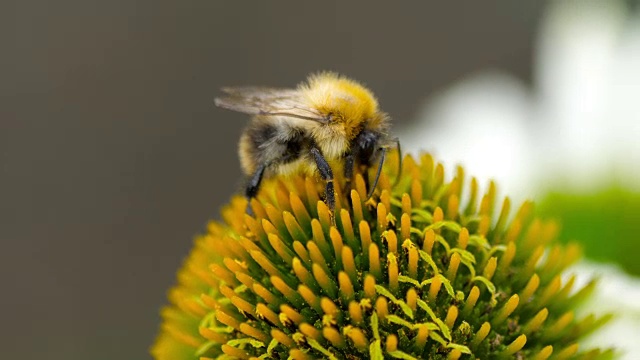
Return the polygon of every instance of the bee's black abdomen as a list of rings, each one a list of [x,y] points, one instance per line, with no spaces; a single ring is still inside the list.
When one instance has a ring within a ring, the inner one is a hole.
[[[286,150],[282,157],[282,163],[287,163],[295,160],[299,158],[302,154],[303,150],[305,147],[305,140],[301,132],[295,132],[292,137],[286,143]]]
[[[265,123],[252,124],[247,130],[247,134],[251,142],[252,156],[257,162],[263,164],[267,163],[272,165],[288,163],[297,160],[301,155],[305,147],[305,138],[300,130],[284,125]]]
[[[253,146],[252,147],[257,153],[261,147],[265,146],[274,140],[278,136],[276,127],[270,124],[258,124],[254,126],[249,127],[248,132],[249,137]]]

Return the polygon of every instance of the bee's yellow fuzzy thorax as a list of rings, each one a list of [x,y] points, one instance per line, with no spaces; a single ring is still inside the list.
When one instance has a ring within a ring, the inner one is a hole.
[[[327,115],[332,115],[334,121],[344,124],[348,137],[366,120],[379,116],[378,103],[372,92],[360,84],[352,80],[340,76],[334,73],[321,73],[319,74],[310,76],[307,83],[301,85],[300,88],[312,107]]]

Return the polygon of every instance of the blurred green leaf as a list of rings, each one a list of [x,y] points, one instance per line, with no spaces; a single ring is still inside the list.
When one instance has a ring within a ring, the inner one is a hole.
[[[560,237],[561,241],[575,240],[582,244],[587,257],[595,261],[616,263],[629,273],[640,276],[640,193],[630,191],[617,186],[612,186],[595,192],[578,194],[558,191],[548,193],[538,204],[538,211],[541,216],[557,218],[562,222]]]

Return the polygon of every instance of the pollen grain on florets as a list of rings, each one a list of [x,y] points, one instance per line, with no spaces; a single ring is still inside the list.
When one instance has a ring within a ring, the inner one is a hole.
[[[460,167],[451,181],[446,181],[443,167],[426,154],[417,161],[406,156],[398,185],[390,186],[398,164],[390,157],[375,197],[368,200],[364,178],[358,174],[349,193],[337,186],[335,226],[328,208],[320,199],[322,184],[309,176],[267,181],[252,205],[255,216],[245,215],[246,201],[238,196],[223,210],[223,222],[210,222],[207,233],[196,239],[194,248],[178,274],[178,285],[169,292],[170,305],[161,312],[164,322],[151,354],[158,360],[203,359],[481,359],[499,358],[541,359],[596,358],[611,352],[580,348],[580,338],[607,320],[591,316],[576,318],[573,309],[593,288],[593,283],[575,291],[573,278],[563,281],[563,270],[580,257],[577,246],[556,244],[557,224],[534,218],[532,204],[526,201],[509,220],[511,203],[505,199],[497,216],[493,214],[497,199],[493,183],[484,195],[479,194],[477,180],[471,179],[469,189],[464,189],[465,173]],[[465,204],[461,203],[463,189],[467,191]]]

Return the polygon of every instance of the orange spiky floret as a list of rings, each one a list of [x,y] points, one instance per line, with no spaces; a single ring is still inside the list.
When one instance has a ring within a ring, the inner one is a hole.
[[[511,202],[506,198],[493,221],[497,187],[492,182],[483,196],[479,193],[477,179],[471,179],[466,202],[462,204],[465,174],[460,166],[451,181],[445,181],[444,167],[426,153],[417,161],[411,157],[404,158],[402,174],[396,174],[397,162],[390,156],[374,198],[367,200],[366,183],[360,174],[356,175],[351,192],[338,187],[334,226],[328,207],[320,199],[323,184],[312,178],[297,177],[267,181],[252,205],[255,216],[245,215],[246,201],[236,196],[222,213],[224,222],[210,222],[207,233],[197,238],[193,251],[178,274],[179,283],[170,293],[171,304],[162,313],[164,322],[151,354],[158,360],[226,358],[327,359],[455,359],[581,357],[589,359],[610,356],[611,352],[579,348],[581,336],[607,320],[590,316],[577,320],[573,308],[593,287],[593,283],[574,292],[572,278],[563,284],[562,271],[580,256],[575,246],[556,245],[557,224],[533,218],[532,203],[524,203],[509,221]],[[395,187],[390,186],[397,175],[401,177]]]

